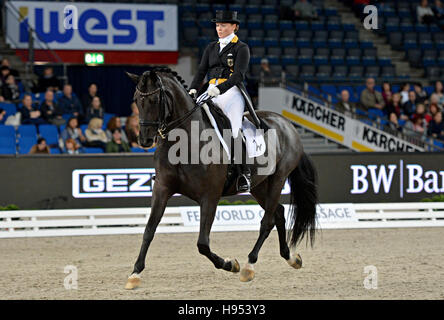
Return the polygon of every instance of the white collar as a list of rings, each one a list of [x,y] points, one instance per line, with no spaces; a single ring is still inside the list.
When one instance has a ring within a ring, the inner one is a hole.
[[[232,40],[235,36],[235,33],[234,32],[229,35],[223,38],[219,38],[219,42],[223,44],[227,44],[232,41]]]

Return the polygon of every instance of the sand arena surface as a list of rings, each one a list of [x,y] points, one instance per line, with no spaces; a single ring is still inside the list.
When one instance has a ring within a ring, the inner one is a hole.
[[[16,239],[0,239],[0,299],[444,299],[444,228],[407,228],[401,229],[327,230],[319,234],[313,250],[300,244],[298,251],[303,258],[303,268],[298,270],[291,268],[279,255],[277,232],[273,231],[261,250],[256,268],[256,278],[250,283],[239,282],[239,275],[215,269],[211,262],[199,254],[196,245],[198,233],[176,234],[156,234],[148,253],[146,270],[142,273],[142,286],[134,291],[123,290],[139,251],[142,235],[65,237]],[[257,237],[257,232],[225,232],[211,234],[212,250],[223,257],[235,257],[244,265]],[[376,265],[378,273],[378,290],[364,289],[364,268],[368,265]],[[66,290],[64,286],[65,265],[75,265],[78,270],[78,290]]]

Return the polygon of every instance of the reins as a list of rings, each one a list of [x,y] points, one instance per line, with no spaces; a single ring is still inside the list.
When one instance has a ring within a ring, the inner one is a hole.
[[[169,132],[185,122],[196,111],[201,108],[202,105],[207,102],[211,99],[211,97],[207,99],[199,99],[199,101],[193,100],[195,103],[194,107],[179,118],[168,123],[166,121],[165,108],[163,108],[166,93],[165,88],[160,77],[156,75],[160,83],[160,87],[150,92],[142,92],[136,85],[136,91],[142,98],[142,105],[143,105],[145,97],[160,93],[159,100],[160,112],[158,121],[139,120],[139,126],[148,126],[157,127],[157,132],[162,139],[165,139]],[[170,105],[167,105],[168,110]],[[201,97],[203,98],[207,96]]]

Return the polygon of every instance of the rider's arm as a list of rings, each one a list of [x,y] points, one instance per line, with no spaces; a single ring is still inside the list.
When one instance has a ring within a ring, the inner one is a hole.
[[[203,81],[207,73],[209,66],[209,47],[211,46],[207,46],[203,54],[198,70],[191,84],[190,89],[194,89],[198,90],[202,84]]]
[[[249,49],[247,45],[242,46],[237,53],[234,65],[233,72],[228,80],[218,85],[217,87],[220,91],[220,95],[224,93],[228,90],[235,85],[240,84],[245,79],[245,75],[248,70],[250,55]]]

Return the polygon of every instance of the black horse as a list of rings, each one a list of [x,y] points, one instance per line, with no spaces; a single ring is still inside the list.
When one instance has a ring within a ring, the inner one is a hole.
[[[258,175],[259,159],[253,165],[251,193],[264,210],[258,239],[248,258],[248,262],[241,271],[237,259],[224,259],[210,250],[210,233],[219,200],[223,196],[237,194],[234,184],[227,189],[226,184],[229,165],[225,162],[206,164],[172,164],[169,160],[169,151],[177,141],[170,141],[168,134],[174,129],[180,128],[190,134],[193,120],[199,125],[199,132],[212,127],[202,107],[195,102],[188,93],[182,79],[174,72],[167,68],[157,67],[140,75],[127,74],[137,84],[134,99],[139,110],[140,124],[139,143],[144,147],[157,146],[154,156],[156,175],[153,190],[151,213],[143,236],[143,240],[139,255],[125,288],[132,289],[140,284],[140,273],[144,270],[147,251],[163,214],[169,198],[175,193],[179,193],[196,201],[200,206],[200,230],[197,245],[199,252],[207,257],[217,268],[232,272],[240,272],[240,281],[251,281],[254,277],[253,264],[257,261],[259,250],[275,225],[276,226],[280,245],[280,255],[293,267],[297,269],[302,266],[302,258],[297,254],[291,254],[289,247],[295,247],[306,234],[313,246],[316,224],[316,208],[317,198],[316,171],[310,159],[304,152],[298,132],[292,123],[277,113],[260,111],[257,114],[269,129],[265,134],[266,138],[273,130],[277,138],[274,152],[267,144],[267,151],[264,156],[273,156],[275,160],[272,170],[267,174]],[[279,202],[282,189],[288,177],[291,189],[290,222],[288,238],[288,246],[284,208]],[[191,151],[191,144],[198,144],[199,150],[211,143],[221,146],[219,140],[203,141],[187,141]]]

